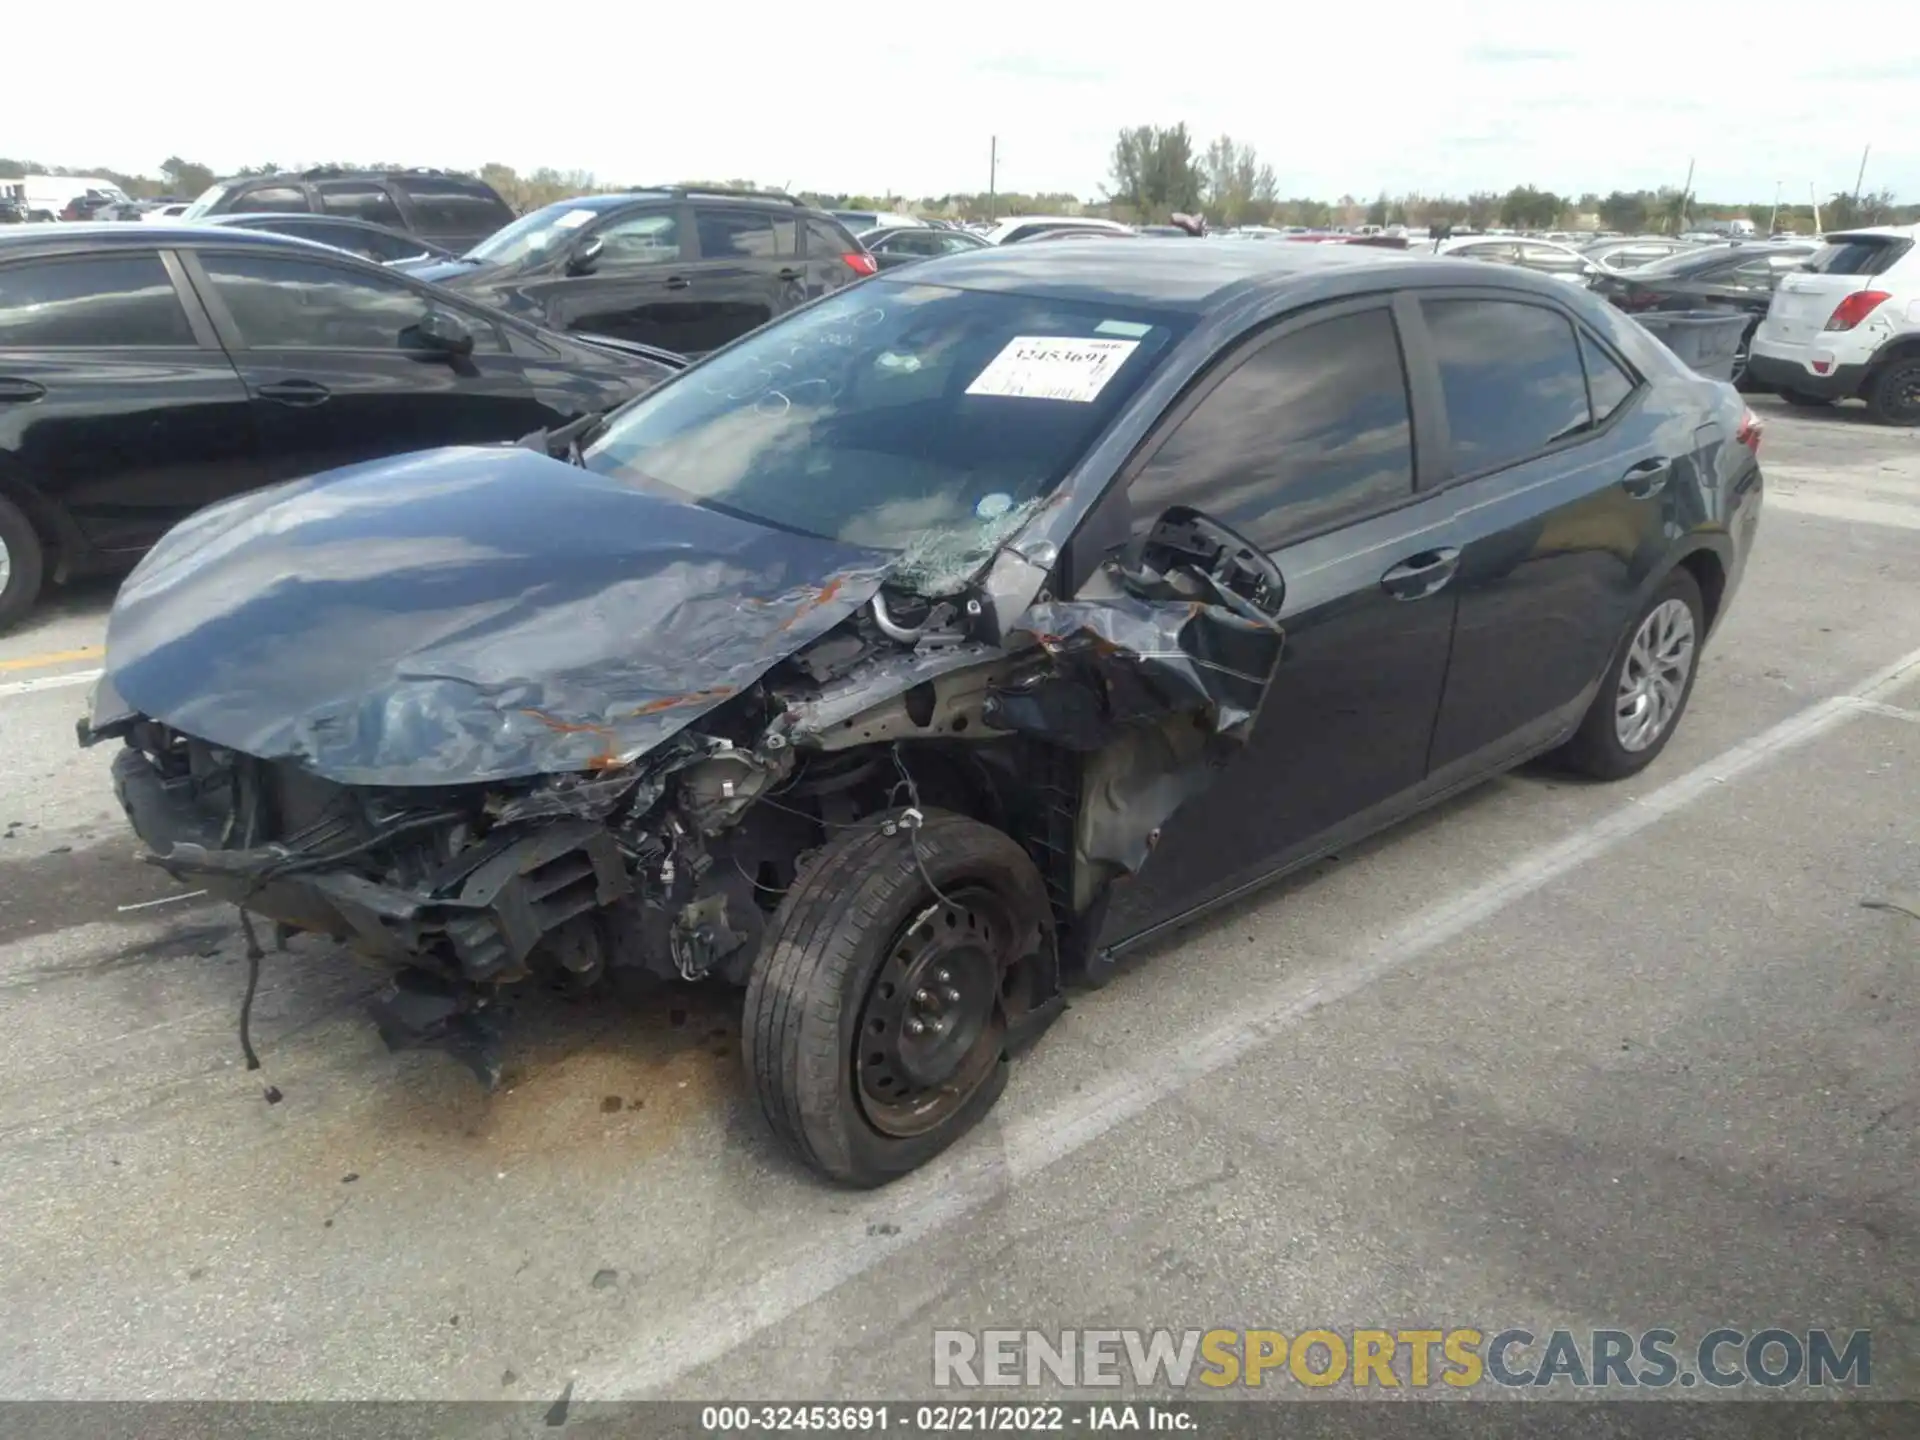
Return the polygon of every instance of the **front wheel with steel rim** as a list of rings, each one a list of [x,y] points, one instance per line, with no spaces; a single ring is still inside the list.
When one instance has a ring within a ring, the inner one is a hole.
[[[44,570],[44,553],[38,537],[30,521],[19,509],[4,498],[0,498],[0,629],[22,616],[33,606],[41,590]]]
[[[1864,397],[1872,417],[1883,424],[1905,427],[1920,426],[1920,356],[1910,356],[1892,361],[1873,379]]]
[[[1051,972],[1053,929],[1045,884],[1024,850],[1002,831],[960,815],[930,809],[917,832],[881,818],[834,836],[788,892],[769,929],[749,981],[742,1034],[746,1064],[771,1128],[801,1160],[830,1179],[853,1186],[877,1186],[919,1167],[964,1134],[990,1109],[1006,1083],[1008,1022],[1029,1001],[1033,976]]]
[[[1693,688],[1704,631],[1704,608],[1698,583],[1686,569],[1675,569],[1638,612],[1626,632],[1582,724],[1560,754],[1572,769],[1600,779],[1618,779],[1637,773],[1656,759],[1676,730]]]

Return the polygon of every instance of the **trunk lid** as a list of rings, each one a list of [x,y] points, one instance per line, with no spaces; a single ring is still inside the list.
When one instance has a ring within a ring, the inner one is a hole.
[[[1783,275],[1766,316],[1769,338],[1788,343],[1806,344],[1815,340],[1825,329],[1834,312],[1850,294],[1872,287],[1873,281],[1905,257],[1914,248],[1911,235],[1870,231],[1829,234],[1820,250],[1808,259],[1803,270]]]

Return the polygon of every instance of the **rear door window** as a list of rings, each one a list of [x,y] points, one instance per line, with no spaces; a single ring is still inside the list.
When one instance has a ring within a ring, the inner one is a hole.
[[[622,217],[613,221],[595,233],[602,243],[602,264],[609,266],[626,266],[666,263],[679,259],[681,246],[679,215],[673,210],[660,210]]]
[[[0,267],[0,349],[143,347],[190,347],[197,344],[180,299],[157,253],[138,253],[65,260],[36,261]]]
[[[405,222],[393,198],[383,186],[371,181],[321,181],[316,186],[322,211],[328,214],[349,217],[393,228],[405,229]]]
[[[1288,333],[1259,349],[1200,401],[1131,483],[1129,497],[1135,528],[1146,528],[1170,505],[1188,505],[1224,523],[1265,549],[1389,507],[1413,493],[1413,460],[1410,410],[1404,369],[1394,321],[1385,307],[1331,318]]]
[[[794,256],[796,243],[795,222],[789,219],[782,228],[777,228],[772,215],[759,211],[697,207],[695,214],[701,257],[708,260],[735,259],[772,259]]]
[[[1896,236],[1862,235],[1839,235],[1828,237],[1827,242],[1805,262],[1805,268],[1815,273],[1866,277],[1884,273],[1912,249],[1913,240]]]
[[[238,194],[226,208],[229,213],[262,213],[307,212],[310,208],[304,187],[290,185],[271,185],[250,189]]]
[[[1478,299],[1430,299],[1421,301],[1441,379],[1450,432],[1453,475],[1481,474],[1528,458],[1589,426],[1591,417],[1581,357],[1572,323],[1555,309],[1513,301]]]
[[[244,349],[396,350],[409,347],[408,337],[428,308],[428,300],[403,282],[380,274],[365,274],[304,258],[202,252],[199,261],[232,318]],[[476,353],[500,353],[504,345],[492,324],[467,310],[456,312],[474,329]]]

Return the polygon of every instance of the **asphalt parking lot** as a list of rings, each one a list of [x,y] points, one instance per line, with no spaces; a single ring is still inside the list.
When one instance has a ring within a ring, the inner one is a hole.
[[[99,657],[110,587],[79,588],[0,641],[0,1310],[0,1397],[548,1398],[556,1395],[815,1398],[928,1394],[935,1328],[1474,1326],[1872,1329],[1875,1390],[1920,1397],[1920,1077],[1920,920],[1862,902],[1920,894],[1920,433],[1874,428],[1856,408],[1805,414],[1764,399],[1767,508],[1741,594],[1706,658],[1688,718],[1661,761],[1633,782],[1594,788],[1536,768],[1498,781],[1166,944],[1074,1008],[1020,1065],[995,1115],[949,1157],[884,1193],[831,1192],[774,1154],[738,1071],[738,1014],[725,997],[695,991],[588,1010],[551,1002],[524,1016],[505,1091],[489,1100],[444,1056],[387,1054],[359,1006],[376,981],[341,951],[307,940],[267,960],[253,1027],[265,1068],[246,1072],[234,1032],[244,967],[233,910],[203,907],[139,861],[107,786],[108,753],[77,750],[72,729]]]

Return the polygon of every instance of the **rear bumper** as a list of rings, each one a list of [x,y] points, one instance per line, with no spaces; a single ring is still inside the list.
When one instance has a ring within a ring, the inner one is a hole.
[[[1803,354],[1763,353],[1756,342],[1749,357],[1747,374],[1750,380],[1770,390],[1787,390],[1828,399],[1847,399],[1858,394],[1868,370],[1866,363],[1837,363],[1826,353],[1817,352],[1810,347],[1791,347]],[[1812,367],[1822,360],[1830,366],[1824,373]]]

